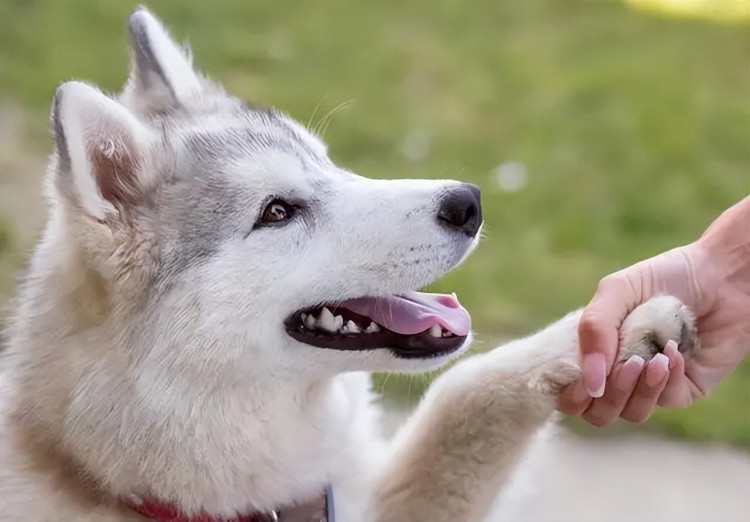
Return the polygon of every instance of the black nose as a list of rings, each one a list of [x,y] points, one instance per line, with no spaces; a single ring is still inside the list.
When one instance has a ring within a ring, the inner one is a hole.
[[[482,224],[481,195],[479,187],[472,184],[464,183],[451,189],[444,196],[438,211],[437,218],[443,225],[462,232],[471,237],[475,236],[479,230]]]

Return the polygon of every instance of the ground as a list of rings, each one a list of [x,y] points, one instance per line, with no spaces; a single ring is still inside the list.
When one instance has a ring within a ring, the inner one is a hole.
[[[659,438],[642,436],[601,440],[584,439],[565,432],[553,443],[544,456],[544,471],[538,475],[538,501],[531,505],[528,513],[516,522],[746,522],[748,515],[747,493],[750,482],[750,457],[747,453],[726,447],[669,442]]]
[[[747,452],[724,446],[709,446],[665,440],[661,438],[642,434],[625,437],[592,438],[579,436],[566,429],[558,429],[547,442],[537,448],[523,482],[524,501],[506,515],[516,522],[746,522],[748,514],[747,492],[750,485],[750,456]],[[385,416],[386,435],[393,433],[406,416],[407,410],[390,405]],[[495,515],[486,522],[510,522]]]
[[[566,431],[556,438],[539,458],[541,470],[535,474],[536,497],[525,513],[512,522],[746,522],[748,515],[747,493],[750,486],[750,454],[722,446],[707,447],[686,443],[668,442],[660,438],[646,436],[600,439],[581,438]],[[488,522],[505,522],[492,519]]]

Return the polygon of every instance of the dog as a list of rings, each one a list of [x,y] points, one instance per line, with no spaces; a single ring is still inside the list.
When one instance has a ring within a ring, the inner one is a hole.
[[[245,103],[194,70],[188,51],[173,42],[159,19],[141,7],[128,18],[131,61],[129,78],[121,93],[109,96],[90,84],[71,81],[58,87],[50,113],[55,145],[45,181],[50,217],[20,287],[0,372],[0,521],[294,521],[385,522],[481,520],[510,479],[532,440],[554,413],[557,392],[578,378],[577,311],[529,337],[458,362],[436,379],[417,409],[390,442],[380,435],[378,405],[370,384],[370,372],[423,372],[435,370],[465,353],[471,341],[471,317],[454,296],[418,292],[466,259],[477,245],[483,222],[479,188],[458,181],[378,180],[363,178],[333,164],[321,139],[283,113]],[[671,338],[686,355],[697,349],[695,319],[678,299],[662,295],[637,308],[622,325],[622,356],[651,357]]]

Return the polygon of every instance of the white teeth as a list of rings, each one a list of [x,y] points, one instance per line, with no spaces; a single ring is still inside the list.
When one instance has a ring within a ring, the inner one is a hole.
[[[442,337],[451,337],[455,335],[451,332],[446,330],[442,332]]]
[[[369,326],[365,329],[366,333],[375,333],[380,332],[380,326],[373,322],[371,322]]]
[[[342,315],[334,315],[327,307],[323,307],[317,319],[313,313],[302,313],[301,318],[305,328],[309,330],[321,330],[329,333],[358,334],[363,332],[370,333],[375,333],[383,331],[377,323],[373,322],[364,330],[352,320],[345,321]]]
[[[433,337],[439,338],[442,334],[442,330],[440,326],[436,324],[429,329],[429,335]]]
[[[311,314],[305,316],[304,319],[304,324],[307,329],[314,329],[316,325],[316,321],[315,317]]]
[[[348,333],[360,333],[361,331],[359,327],[352,321],[350,319],[344,327],[343,331],[347,332]]]
[[[332,333],[333,332],[337,331],[335,320],[333,315],[326,306],[322,310],[318,319],[318,326],[319,328]]]

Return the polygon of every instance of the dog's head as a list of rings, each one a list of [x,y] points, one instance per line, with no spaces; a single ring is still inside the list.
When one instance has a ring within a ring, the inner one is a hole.
[[[470,337],[470,317],[454,297],[416,292],[459,264],[475,246],[482,223],[479,189],[456,181],[374,180],[358,176],[333,164],[322,141],[303,126],[277,110],[256,108],[224,92],[219,86],[196,73],[186,52],[174,43],[154,16],[142,9],[130,16],[131,76],[122,94],[113,98],[84,83],[69,82],[58,88],[51,117],[57,144],[52,176],[59,220],[68,240],[78,245],[82,262],[99,280],[109,303],[104,319],[117,338],[135,348],[135,360],[167,361],[172,368],[203,370],[214,367],[238,373],[284,371],[300,376],[359,369],[415,371],[433,368],[460,353]]]

